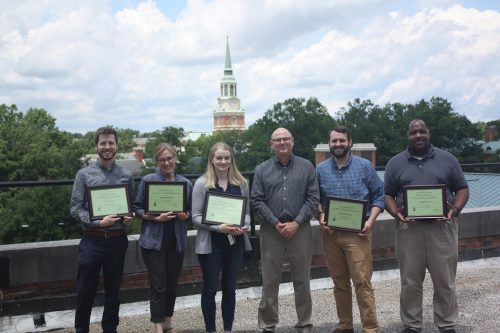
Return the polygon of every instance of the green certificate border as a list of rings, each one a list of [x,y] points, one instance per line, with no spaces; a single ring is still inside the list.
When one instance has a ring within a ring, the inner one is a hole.
[[[404,215],[410,219],[442,219],[446,217],[447,206],[446,201],[446,185],[440,184],[436,185],[421,185],[405,186],[403,187],[404,207]]]
[[[215,225],[220,224],[227,224],[231,225],[244,226],[244,220],[246,209],[247,198],[246,197],[222,193],[206,191],[202,223]]]
[[[108,215],[127,216],[132,216],[132,211],[128,186],[128,184],[117,184],[119,185],[99,186],[91,186],[87,187],[88,202],[90,219],[93,220],[101,219]]]
[[[327,226],[333,229],[355,232],[360,232],[363,228],[366,220],[367,204],[368,204],[366,200],[362,200],[345,198],[332,196],[327,196],[327,204],[325,212],[325,219]]]
[[[145,182],[145,214],[152,215],[158,215],[165,212],[172,212],[176,213],[185,212],[187,209],[187,182],[171,182],[155,181],[153,182]]]

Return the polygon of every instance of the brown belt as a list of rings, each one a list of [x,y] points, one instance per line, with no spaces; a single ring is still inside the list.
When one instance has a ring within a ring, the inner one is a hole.
[[[126,235],[126,232],[123,230],[100,231],[98,231],[100,230],[85,229],[87,230],[83,230],[83,234],[97,237],[108,238],[112,238],[121,236]]]

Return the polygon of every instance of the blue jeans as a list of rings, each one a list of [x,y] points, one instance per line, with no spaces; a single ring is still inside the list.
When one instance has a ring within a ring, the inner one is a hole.
[[[243,237],[237,237],[237,242],[232,246],[228,246],[215,249],[209,254],[199,254],[198,258],[203,274],[203,289],[201,297],[201,304],[206,330],[208,332],[216,332],[216,327],[215,322],[216,314],[215,296],[218,289],[219,274],[222,270],[221,284],[222,294],[222,301],[221,305],[224,330],[231,331],[234,319],[234,314],[236,302],[235,295],[235,290],[239,272],[243,262],[245,247]]]
[[[91,313],[98,285],[100,272],[102,266],[105,296],[104,310],[101,322],[101,326],[104,333],[115,333],[119,322],[119,291],[122,279],[125,255],[128,245],[128,240],[126,235],[107,239],[83,234],[79,247],[78,269],[77,282],[75,316],[75,329],[76,333],[88,333]]]

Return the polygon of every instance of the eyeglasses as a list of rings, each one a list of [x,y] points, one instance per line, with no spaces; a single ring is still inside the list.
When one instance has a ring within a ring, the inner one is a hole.
[[[274,143],[281,143],[281,142],[285,143],[289,142],[292,138],[293,137],[285,137],[281,138],[275,138],[270,140]]]
[[[168,156],[170,157],[162,158],[161,158],[156,161],[160,164],[165,164],[167,162],[171,163],[172,162],[176,159],[172,156]]]

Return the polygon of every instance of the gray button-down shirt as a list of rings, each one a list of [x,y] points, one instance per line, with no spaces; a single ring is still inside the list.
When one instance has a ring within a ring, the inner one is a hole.
[[[82,229],[95,229],[99,227],[100,220],[90,220],[87,193],[87,187],[92,186],[101,186],[123,184],[128,184],[130,196],[133,190],[133,180],[132,173],[128,170],[121,167],[114,163],[109,171],[98,161],[78,171],[75,178],[71,197],[70,210],[70,215],[82,224]],[[113,225],[102,229],[103,230],[114,230],[123,229],[126,227],[121,220]]]
[[[269,223],[274,226],[282,217],[287,216],[291,218],[286,221],[294,220],[300,223],[309,222],[314,215],[317,209],[319,201],[319,188],[315,169],[311,162],[303,158],[293,155],[287,165],[283,165],[274,157],[264,162],[257,166],[252,187],[252,203],[256,213],[264,222]]]

